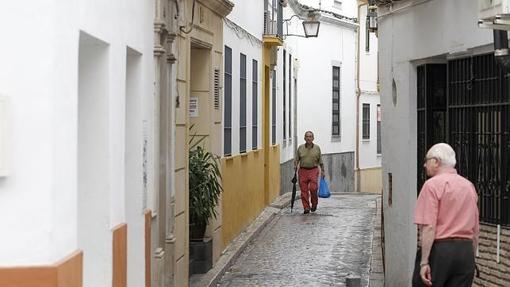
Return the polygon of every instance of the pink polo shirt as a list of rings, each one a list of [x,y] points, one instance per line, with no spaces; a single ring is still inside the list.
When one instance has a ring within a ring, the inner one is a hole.
[[[458,174],[454,168],[449,168],[442,171],[426,181],[422,188],[416,204],[415,215],[415,224],[426,225],[436,225],[435,239],[442,239],[446,238],[457,237],[473,239],[478,236],[479,230],[479,215],[477,203],[477,193],[472,183],[468,180]]]

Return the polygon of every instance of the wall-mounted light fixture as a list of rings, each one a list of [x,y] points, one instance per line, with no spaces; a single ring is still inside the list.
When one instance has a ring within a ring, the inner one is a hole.
[[[302,23],[304,30],[305,36],[306,38],[313,37],[318,37],[318,34],[320,26],[320,22],[315,20],[305,20],[307,21],[303,21]]]
[[[304,35],[290,34],[285,34],[282,36],[293,36],[309,38],[314,37],[318,37],[319,30],[320,26],[320,21],[316,20],[318,19],[318,14],[314,13],[314,11],[310,11],[308,14],[308,19],[303,21],[302,22],[304,33]],[[298,15],[294,15],[288,19],[284,19],[284,23],[288,23],[291,19],[295,17],[299,17]],[[288,26],[287,28],[287,33],[288,31]]]
[[[369,5],[367,10],[367,27],[370,32],[376,32],[378,27],[377,22],[377,6],[373,5]]]

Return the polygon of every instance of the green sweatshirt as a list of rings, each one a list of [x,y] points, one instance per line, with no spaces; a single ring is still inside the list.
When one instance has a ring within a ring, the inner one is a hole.
[[[310,147],[306,147],[306,146],[307,145],[303,144],[298,147],[298,148],[295,155],[295,161],[298,162],[300,167],[309,169],[314,167],[321,166],[323,165],[320,148],[318,145],[314,144]]]

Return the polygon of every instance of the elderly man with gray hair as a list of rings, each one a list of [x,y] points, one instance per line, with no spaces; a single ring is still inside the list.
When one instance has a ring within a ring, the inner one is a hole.
[[[476,190],[471,182],[458,174],[455,168],[456,162],[455,153],[450,145],[443,143],[439,143],[430,148],[424,160],[424,167],[429,178],[424,184],[421,190],[417,201],[415,213],[415,224],[418,224],[421,245],[418,249],[413,277],[413,286],[431,286],[438,287],[447,286],[454,287],[471,286],[473,281],[475,268],[475,254],[479,233],[479,216]]]

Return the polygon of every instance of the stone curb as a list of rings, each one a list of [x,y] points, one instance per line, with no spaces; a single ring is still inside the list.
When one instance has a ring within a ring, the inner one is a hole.
[[[227,271],[248,245],[276,216],[280,211],[282,209],[290,205],[291,192],[288,192],[280,196],[264,209],[258,217],[243,231],[229,244],[218,260],[213,268],[206,273],[201,275],[193,275],[190,279],[190,287],[212,287],[216,285],[224,274]]]
[[[381,223],[382,201],[382,197],[376,198],[376,212],[374,220],[375,221],[374,228],[372,234],[372,238],[370,262],[370,269],[368,281],[368,287],[384,287],[384,268],[382,260],[381,237]]]

